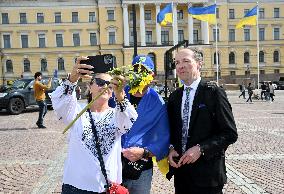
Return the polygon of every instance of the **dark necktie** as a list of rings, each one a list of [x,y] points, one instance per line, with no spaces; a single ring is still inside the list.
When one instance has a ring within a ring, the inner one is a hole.
[[[183,122],[182,129],[182,152],[183,154],[186,150],[186,148],[188,133],[189,116],[189,112],[190,96],[190,92],[191,88],[189,87],[188,87],[185,89],[186,93],[186,97],[183,109],[183,113],[182,122]]]

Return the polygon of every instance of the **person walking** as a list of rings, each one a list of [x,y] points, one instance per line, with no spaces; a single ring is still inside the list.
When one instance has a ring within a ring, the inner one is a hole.
[[[273,102],[274,100],[274,96],[275,96],[274,92],[274,88],[272,84],[272,82],[270,82],[269,85],[269,89],[270,99],[271,101],[269,102]]]
[[[49,78],[47,85],[45,85],[41,83],[42,77],[42,73],[40,72],[36,72],[34,76],[35,79],[33,89],[34,87],[34,96],[37,103],[39,107],[39,115],[36,124],[38,127],[39,128],[46,128],[43,124],[43,120],[47,112],[47,105],[45,99],[46,99],[46,95],[45,94],[46,90],[50,88],[51,86],[51,84],[52,78]]]
[[[168,110],[170,126],[170,150],[168,158],[170,166],[170,171],[168,174],[168,178],[174,175],[175,194],[221,194],[223,187],[227,180],[225,164],[225,152],[228,146],[236,141],[238,137],[237,130],[232,111],[231,106],[227,98],[224,90],[216,85],[212,85],[204,81],[201,77],[202,56],[197,52],[188,48],[177,51],[175,59],[177,76],[183,81],[184,86],[176,90],[169,96],[168,105]]]
[[[250,101],[251,104],[252,102],[253,88],[251,85],[251,83],[249,83],[247,88],[249,97],[248,98],[246,102],[248,103]]]
[[[74,124],[69,130],[69,134],[67,139],[69,145],[67,158],[65,162],[64,169],[62,189],[62,194],[106,194],[107,189],[106,176],[110,183],[121,184],[122,180],[121,148],[121,136],[131,128],[138,116],[137,113],[126,97],[123,88],[124,79],[122,76],[113,78],[109,74],[103,73],[98,73],[93,76],[89,85],[88,102],[90,102],[100,94],[102,94],[91,106]],[[93,72],[85,69],[93,69],[92,65],[80,64],[80,60],[86,60],[86,57],[78,57],[76,63],[68,79],[51,94],[52,104],[58,118],[66,125],[73,121],[76,116],[86,105],[78,103],[75,93],[75,88],[79,79],[85,74],[85,78]],[[109,107],[108,103],[109,99],[112,95],[114,92],[116,103],[116,108]],[[100,166],[103,162],[104,167]]]
[[[242,96],[243,96],[243,99],[247,99],[245,97],[245,85],[244,82],[241,86],[241,95],[240,93],[239,98]]]

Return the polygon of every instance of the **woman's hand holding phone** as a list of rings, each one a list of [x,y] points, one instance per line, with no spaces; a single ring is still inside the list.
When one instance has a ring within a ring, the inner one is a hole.
[[[93,66],[85,64],[80,64],[80,61],[87,60],[88,58],[89,57],[80,56],[82,57],[78,57],[74,66],[73,67],[72,71],[69,77],[69,81],[71,81],[73,83],[78,81],[81,77],[88,78],[92,78],[92,76],[90,76],[93,72],[89,70],[93,68]]]

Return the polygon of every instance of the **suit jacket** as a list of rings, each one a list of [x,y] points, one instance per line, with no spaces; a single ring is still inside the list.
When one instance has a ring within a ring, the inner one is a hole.
[[[213,90],[202,79],[196,91],[193,103],[189,126],[187,145],[187,149],[199,144],[203,153],[199,159],[194,163],[184,165],[178,169],[170,168],[170,172],[176,176],[184,176],[188,177],[188,180],[192,180],[196,185],[204,187],[218,186],[223,185],[227,181],[225,165],[225,158],[224,153],[228,146],[236,141],[238,136],[237,131],[230,104],[223,89],[217,87]],[[168,111],[170,126],[171,143],[180,156],[182,156],[182,148],[181,144],[182,138],[182,125],[181,108],[183,92],[183,87],[179,88],[170,95],[168,102]]]

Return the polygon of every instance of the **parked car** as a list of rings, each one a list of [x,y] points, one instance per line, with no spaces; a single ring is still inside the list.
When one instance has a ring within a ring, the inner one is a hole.
[[[14,82],[11,86],[7,86],[3,87],[2,88],[0,92],[0,109],[6,109],[12,114],[19,114],[29,106],[33,105],[37,105],[36,101],[34,97],[34,91],[33,87],[34,83],[34,79],[19,79],[14,81]],[[46,91],[46,101],[49,108],[52,104],[50,98],[48,94],[54,91],[59,84],[60,86],[61,80],[59,79],[54,78],[52,81],[51,88],[47,90]],[[42,83],[47,84],[48,80],[49,79],[44,79],[43,78]]]
[[[279,79],[277,88],[280,90],[284,90],[284,77],[280,77]]]

